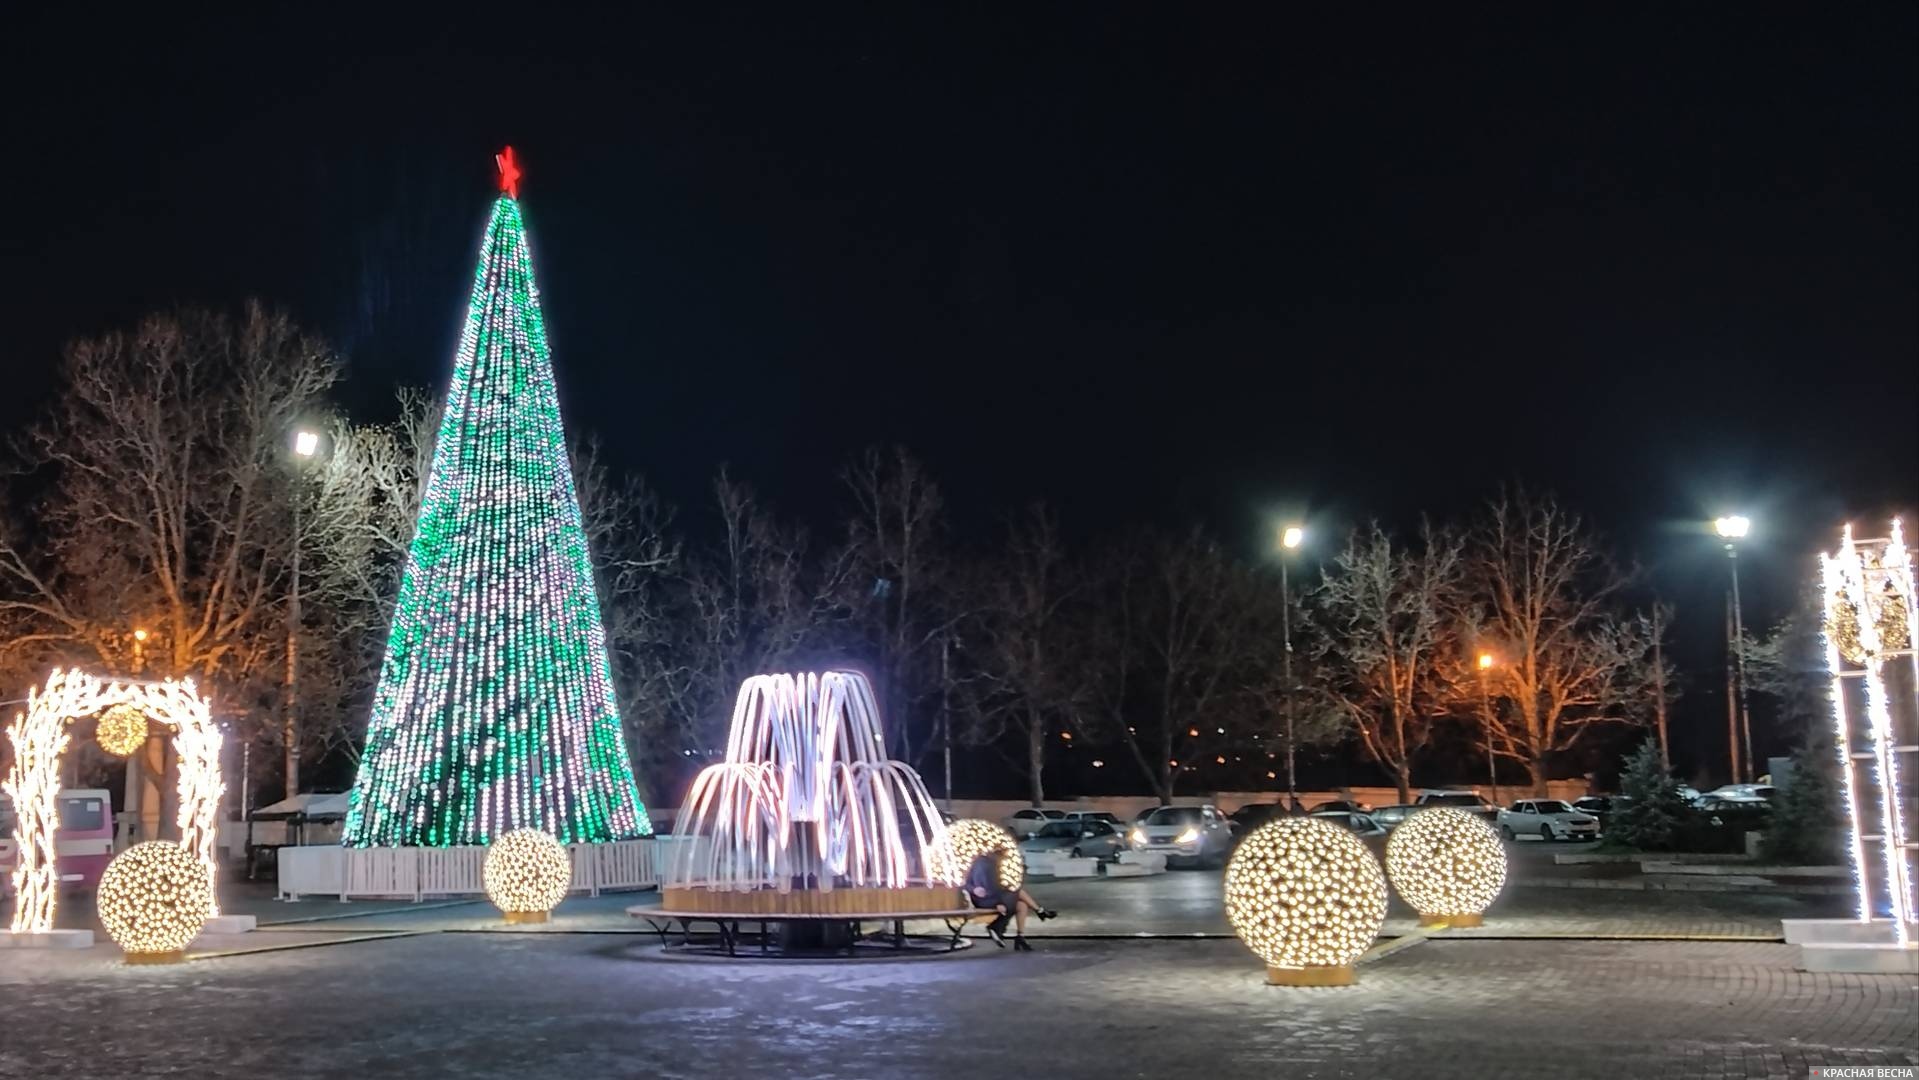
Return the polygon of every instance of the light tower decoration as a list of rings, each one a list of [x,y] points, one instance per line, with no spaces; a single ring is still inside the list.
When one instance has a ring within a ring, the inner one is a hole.
[[[1822,556],[1825,644],[1831,676],[1836,739],[1858,896],[1857,919],[1862,922],[1890,920],[1892,941],[1903,948],[1915,939],[1914,849],[1908,842],[1909,797],[1905,793],[1919,736],[1919,657],[1914,652],[1913,627],[1919,621],[1912,558],[1904,543],[1900,522],[1894,519],[1888,540],[1855,541],[1848,525],[1838,552]]]
[[[516,828],[538,828],[564,843],[612,841],[651,834],[650,822],[639,800],[612,689],[604,632],[517,189],[521,174],[510,147],[497,156],[501,190],[488,222],[414,537],[407,557],[361,766],[351,797],[342,842],[349,846],[443,846],[484,844]]]

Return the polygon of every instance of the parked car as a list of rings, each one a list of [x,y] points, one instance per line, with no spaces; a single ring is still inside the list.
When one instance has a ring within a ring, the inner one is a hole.
[[[1629,800],[1623,796],[1612,795],[1610,796],[1589,796],[1574,800],[1572,806],[1574,810],[1592,816],[1598,820],[1602,833],[1605,831],[1611,818],[1626,806]]]
[[[1376,808],[1369,814],[1378,825],[1389,831],[1395,828],[1413,813],[1422,808],[1417,804],[1395,804]]]
[[[1682,799],[1691,805],[1697,805],[1703,794],[1695,787],[1688,785],[1680,785],[1676,790]]]
[[[1362,802],[1342,800],[1332,800],[1315,805],[1308,810],[1308,814],[1318,814],[1326,812],[1340,812],[1363,813],[1370,812],[1371,807]]]
[[[1099,819],[1087,819],[1082,821],[1063,821],[1049,823],[1019,844],[1020,851],[1027,855],[1065,851],[1073,858],[1094,858],[1103,861],[1114,860],[1127,847],[1126,838],[1119,825]]]
[[[1382,857],[1388,830],[1382,826],[1369,814],[1346,811],[1329,811],[1310,815],[1311,817],[1332,822],[1341,825],[1367,845],[1376,855]]]
[[[1130,831],[1129,839],[1134,850],[1164,853],[1168,857],[1168,866],[1186,865],[1193,866],[1222,865],[1231,850],[1232,832],[1227,816],[1213,806],[1159,807]]]
[[[1268,822],[1287,816],[1287,806],[1279,802],[1245,804],[1236,809],[1229,817],[1229,826],[1236,842]]]
[[[1505,839],[1512,840],[1521,835],[1537,835],[1546,840],[1595,840],[1598,835],[1598,821],[1593,816],[1578,812],[1561,800],[1518,800],[1510,808],[1497,812],[1498,829]]]
[[[1490,823],[1494,822],[1500,810],[1477,792],[1469,789],[1422,790],[1415,800],[1415,807],[1422,808],[1433,806],[1450,806],[1479,815]]]
[[[1102,821],[1111,825],[1123,836],[1126,829],[1126,823],[1115,814],[1108,811],[1071,811],[1066,814],[1065,820],[1069,822]]]
[[[1018,811],[1005,820],[1003,824],[1015,837],[1022,839],[1035,833],[1049,823],[1065,820],[1066,812],[1054,809],[1026,808]]]
[[[1698,801],[1717,800],[1724,803],[1759,802],[1769,803],[1774,797],[1777,789],[1771,785],[1757,784],[1729,784],[1705,793]]]

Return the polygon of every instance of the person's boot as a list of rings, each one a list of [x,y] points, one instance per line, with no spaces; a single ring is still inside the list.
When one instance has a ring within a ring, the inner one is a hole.
[[[986,929],[988,936],[994,940],[997,946],[1005,948],[1005,929],[1009,922],[1009,916],[1001,915],[987,924]]]
[[[1042,921],[1047,921],[1057,917],[1059,913],[1053,909],[1041,909],[1036,912],[1036,917]]]
[[[1023,936],[1016,936],[1013,943],[1016,951],[1025,952],[1033,951],[1032,947]]]

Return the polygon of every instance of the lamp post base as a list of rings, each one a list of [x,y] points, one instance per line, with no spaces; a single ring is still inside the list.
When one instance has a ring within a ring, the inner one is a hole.
[[[1267,967],[1268,985],[1300,987],[1324,987],[1353,985],[1357,982],[1354,968],[1350,966],[1315,966],[1300,968]]]

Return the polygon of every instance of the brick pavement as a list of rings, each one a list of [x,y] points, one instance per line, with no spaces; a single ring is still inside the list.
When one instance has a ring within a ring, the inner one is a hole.
[[[809,963],[664,959],[649,940],[628,935],[436,934],[208,960],[165,968],[126,968],[105,952],[14,954],[0,959],[0,1076],[59,1080],[118,1076],[424,1078],[795,1076],[820,1078],[1077,1077],[1450,1077],[1792,1076],[1815,1064],[1919,1064],[1919,982],[1908,977],[1813,975],[1792,971],[1792,949],[1767,943],[1425,941],[1364,967],[1358,988],[1309,990],[1266,987],[1258,964],[1234,941],[1049,941],[1027,956],[982,947],[952,958]]]

